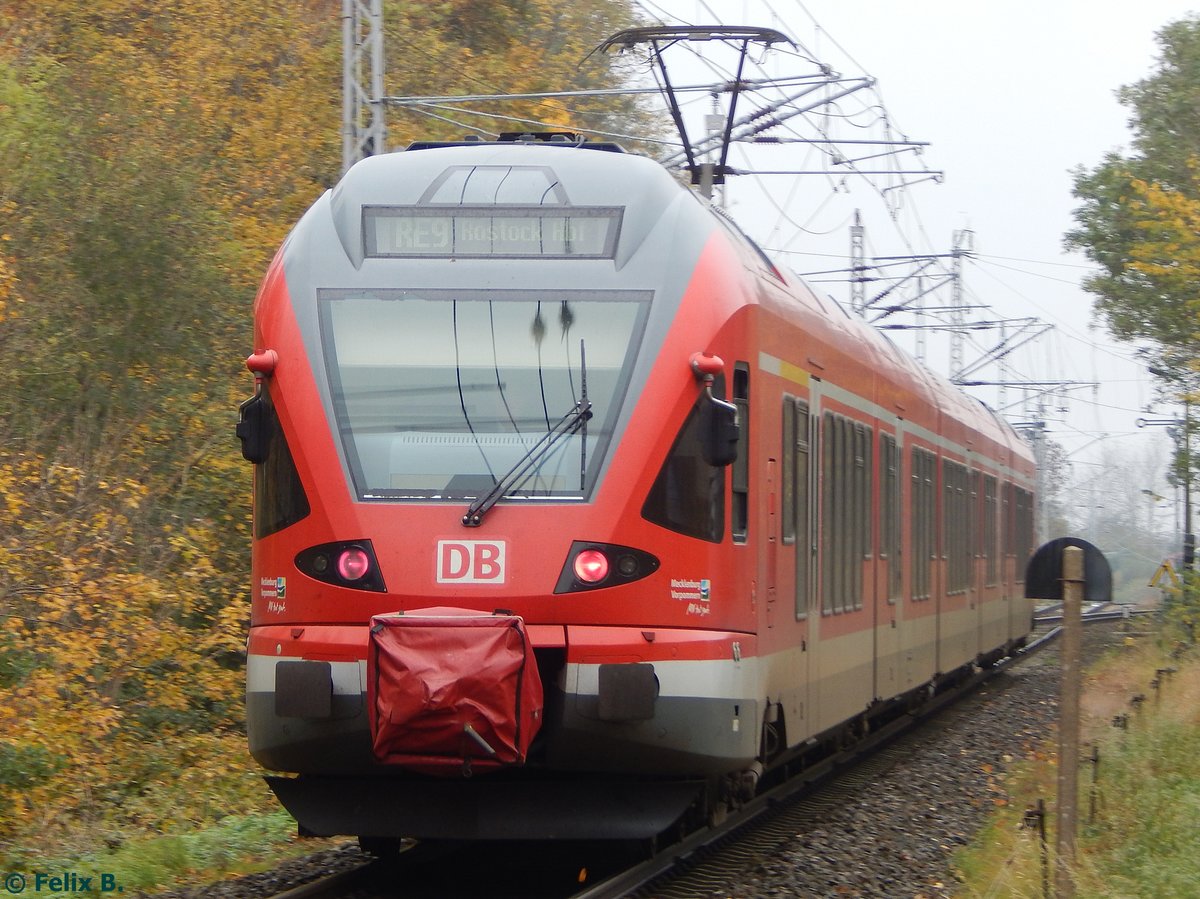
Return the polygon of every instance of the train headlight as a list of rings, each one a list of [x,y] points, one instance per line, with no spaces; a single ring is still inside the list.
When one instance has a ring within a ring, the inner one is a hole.
[[[363,539],[351,541],[323,544],[303,550],[295,558],[295,564],[301,572],[319,581],[333,585],[377,592],[386,592],[384,583],[371,541]]]
[[[658,558],[647,552],[626,546],[586,541],[575,541],[570,548],[554,590],[555,594],[562,594],[616,586],[641,579],[657,571],[660,565]]]
[[[608,576],[610,568],[608,558],[602,551],[595,549],[586,549],[578,554],[575,558],[573,569],[577,578],[585,584],[596,584],[602,581]]]
[[[351,582],[360,580],[368,574],[371,566],[369,555],[359,546],[349,546],[339,554],[337,561],[337,570],[340,577],[345,580]]]

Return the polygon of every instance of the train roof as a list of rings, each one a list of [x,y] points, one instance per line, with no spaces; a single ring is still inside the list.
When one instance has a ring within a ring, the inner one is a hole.
[[[983,452],[1009,454],[1012,463],[1021,458],[1032,464],[1032,454],[1027,442],[1011,425],[982,401],[970,395],[895,344],[889,335],[850,313],[832,298],[819,296],[804,280],[785,269],[780,276],[787,286],[786,299],[771,301],[768,293],[760,295],[760,302],[776,305],[798,304],[805,319],[805,325],[828,349],[848,364],[866,365],[874,374],[874,395],[870,397],[880,408],[891,411],[903,419],[929,421],[937,418],[941,423],[939,430],[961,445]],[[991,443],[991,447],[980,446],[980,440]],[[779,308],[780,314],[789,315],[785,308]]]
[[[878,391],[904,392],[906,403],[926,407],[921,417],[939,415],[1020,456],[1031,458],[1027,444],[1003,418],[896,346],[886,333],[851,315],[832,299],[821,299],[801,278],[781,271],[756,243],[721,210],[707,203],[653,159],[627,152],[615,143],[588,141],[571,132],[541,133],[512,132],[500,140],[416,141],[403,151],[370,157],[352,167],[330,194],[331,212],[343,246],[356,267],[362,265],[362,208],[370,206],[416,206],[471,205],[624,207],[616,265],[621,268],[632,251],[660,220],[664,212],[690,197],[696,212],[708,215],[714,227],[755,260],[764,278],[775,281],[833,345],[844,347],[849,357],[868,362],[880,374]],[[894,406],[888,396],[873,397],[885,409]],[[517,173],[480,176],[476,172],[488,169]],[[919,410],[910,408],[901,417],[916,416]]]

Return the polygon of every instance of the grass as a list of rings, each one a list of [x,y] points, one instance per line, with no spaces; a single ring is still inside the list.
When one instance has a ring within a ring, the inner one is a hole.
[[[83,895],[119,892],[129,894],[164,892],[180,886],[206,883],[229,877],[268,869],[284,859],[317,851],[334,844],[325,840],[299,840],[295,835],[295,823],[286,812],[281,810],[268,813],[227,817],[215,825],[194,832],[132,839],[118,849],[79,856],[46,857],[28,861],[12,869],[25,878],[26,890],[40,896],[81,895],[68,878],[72,872],[76,875],[75,887],[82,877],[92,878],[91,889],[83,891]],[[43,875],[40,889],[35,881],[39,873]],[[60,878],[60,884],[53,883],[49,878]],[[102,884],[101,876],[110,878]]]
[[[1086,674],[1082,704],[1083,739],[1099,749],[1096,817],[1089,824],[1089,795],[1092,789],[1092,767],[1084,761],[1080,766],[1079,830],[1075,879],[1077,896],[1101,899],[1195,897],[1200,894],[1200,854],[1196,850],[1196,835],[1200,830],[1200,663],[1196,649],[1175,660],[1152,638],[1146,638],[1104,658]],[[1044,897],[1043,863],[1037,831],[1022,827],[1025,809],[1045,800],[1051,890],[1054,882],[1054,814],[1057,768],[1053,745],[1032,750],[1027,758],[1016,761],[1003,781],[1008,797],[973,843],[954,858],[962,897]],[[1128,717],[1125,730],[1112,726],[1118,714]],[[1138,693],[1146,697],[1140,706],[1129,702]],[[1156,677],[1161,681],[1157,691],[1150,686]]]
[[[1111,749],[1111,761],[1104,776],[1105,814],[1084,836],[1088,849],[1086,881],[1108,892],[1097,895],[1166,897],[1195,897],[1200,889],[1200,854],[1196,850],[1196,835],[1200,830],[1200,771],[1196,770],[1200,751],[1200,729],[1195,722],[1183,723],[1158,713]]]
[[[0,808],[0,879],[14,874],[24,878],[24,890],[19,881],[0,883],[0,896],[22,892],[38,895],[116,893],[131,895],[163,892],[269,869],[284,859],[328,848],[342,841],[297,838],[295,821],[280,807],[246,751],[244,737],[237,734],[194,734],[148,744],[134,757],[127,753],[101,773],[76,765],[65,769],[40,787],[42,793],[19,795],[13,805]]]

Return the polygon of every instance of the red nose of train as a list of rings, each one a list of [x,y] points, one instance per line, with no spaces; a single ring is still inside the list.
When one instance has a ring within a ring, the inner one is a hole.
[[[374,754],[380,761],[427,773],[451,776],[470,773],[473,766],[492,767],[523,764],[530,745],[542,722],[543,692],[531,644],[521,618],[501,612],[489,615],[476,611],[451,608],[432,608],[372,617],[368,661],[368,691]]]

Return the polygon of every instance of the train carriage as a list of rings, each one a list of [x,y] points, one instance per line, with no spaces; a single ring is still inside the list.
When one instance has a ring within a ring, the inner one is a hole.
[[[992,663],[1025,639],[1032,614],[1016,573],[1032,542],[1032,454],[1001,419],[904,355],[885,338],[776,268],[738,228],[654,162],[609,145],[528,135],[511,141],[420,145],[360,162],[302,218],[273,261],[255,305],[254,397],[243,404],[237,434],[255,467],[252,619],[248,644],[247,708],[250,749],[304,832],[372,837],[650,837],[690,811],[706,815],[750,790],[763,771],[871,725],[975,665]]]

